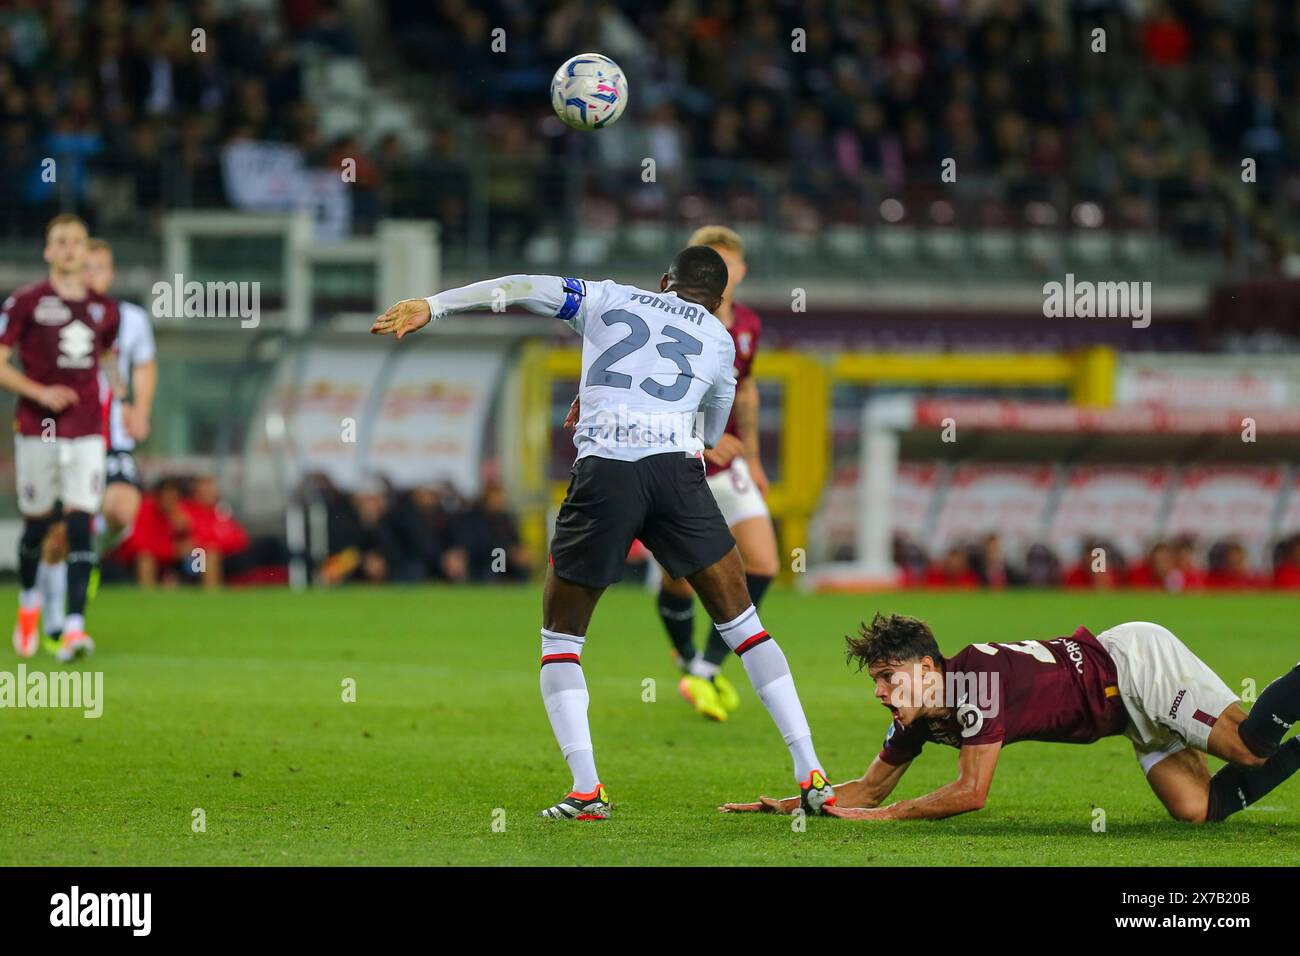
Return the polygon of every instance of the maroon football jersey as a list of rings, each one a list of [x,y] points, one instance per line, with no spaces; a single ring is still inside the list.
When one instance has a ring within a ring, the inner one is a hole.
[[[1091,632],[1080,626],[1072,636],[1040,641],[970,645],[943,662],[946,686],[957,691],[952,717],[946,720],[917,720],[906,728],[895,718],[879,757],[894,766],[913,760],[928,740],[957,747],[1001,742],[1004,746],[1021,740],[1088,744],[1102,737],[1123,733],[1128,719],[1118,689],[1115,663]]]
[[[77,301],[60,298],[47,279],[17,291],[0,307],[0,343],[15,349],[26,376],[43,385],[64,384],[77,392],[79,400],[58,414],[24,397],[18,400],[16,428],[23,435],[42,435],[44,419],[54,418],[57,438],[73,438],[104,433],[99,390],[99,355],[115,344],[119,320],[116,301],[87,289],[87,298]]]
[[[732,325],[729,329],[735,348],[734,376],[738,387],[750,376],[761,330],[761,322],[756,312],[738,303],[732,303]],[[739,438],[740,434],[733,405],[733,410],[725,427],[725,432]],[[713,475],[725,469],[706,463],[706,475]]]

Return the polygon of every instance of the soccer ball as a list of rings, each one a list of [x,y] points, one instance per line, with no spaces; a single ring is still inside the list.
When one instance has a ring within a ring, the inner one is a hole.
[[[551,85],[551,102],[556,113],[566,125],[579,130],[597,130],[612,124],[622,115],[627,103],[627,85],[623,72],[613,60],[601,54],[586,53],[570,58],[556,72]]]

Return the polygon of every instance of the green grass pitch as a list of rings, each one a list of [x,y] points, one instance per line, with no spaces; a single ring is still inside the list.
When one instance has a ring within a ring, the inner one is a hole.
[[[363,589],[316,592],[147,593],[108,588],[90,608],[100,652],[87,666],[104,672],[104,713],[98,720],[67,710],[0,709],[0,865],[65,865],[493,865],[840,864],[863,865],[1229,865],[1294,864],[1300,857],[1300,778],[1218,827],[1196,828],[1171,821],[1147,788],[1123,737],[1084,746],[1021,743],[1003,752],[987,809],[946,821],[866,824],[814,818],[798,833],[789,817],[720,815],[718,803],[792,792],[790,760],[735,660],[726,666],[744,696],[741,708],[725,726],[698,719],[678,696],[665,640],[648,594],[626,586],[609,591],[598,608],[584,655],[598,765],[615,805],[611,822],[581,825],[537,819],[536,811],[563,794],[570,782],[550,733],[538,693],[539,589]],[[1083,623],[1096,631],[1129,619],[1155,620],[1173,629],[1235,689],[1252,677],[1260,688],[1300,657],[1295,597],[1262,595],[1216,596],[918,593],[872,596],[807,596],[776,589],[762,615],[791,662],[823,762],[835,781],[860,774],[880,746],[888,715],[869,696],[869,683],[843,664],[842,635],[876,608],[927,617],[947,652],[969,642],[1056,637]],[[915,796],[952,779],[956,757],[951,748],[927,747],[895,795]],[[356,682],[356,702],[341,699],[348,678]],[[49,671],[59,666],[47,655],[28,664]],[[1105,810],[1105,832],[1095,832],[1093,810]],[[19,660],[7,651],[0,670],[16,671]],[[206,832],[194,832],[194,810],[203,810]]]

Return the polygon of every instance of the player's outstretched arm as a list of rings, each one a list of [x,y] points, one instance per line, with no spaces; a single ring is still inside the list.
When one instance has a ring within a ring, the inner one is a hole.
[[[877,757],[861,778],[834,785],[837,807],[861,808],[878,806],[894,789],[910,765],[910,761],[899,765],[890,764]],[[791,813],[801,805],[799,796],[780,799],[763,796],[753,803],[728,803],[718,808],[722,812],[748,812]]]
[[[409,299],[398,302],[375,320],[370,330],[372,334],[393,334],[399,339],[446,315],[462,312],[489,310],[499,312],[514,304],[536,313],[569,320],[577,314],[587,293],[585,281],[554,276],[517,274],[484,281],[438,293],[423,299]]]
[[[826,814],[846,819],[873,820],[922,819],[939,819],[981,809],[985,804],[1002,742],[961,747],[959,758],[959,775],[956,781],[916,799],[897,802],[886,807],[864,808],[853,808],[837,806],[825,808]]]

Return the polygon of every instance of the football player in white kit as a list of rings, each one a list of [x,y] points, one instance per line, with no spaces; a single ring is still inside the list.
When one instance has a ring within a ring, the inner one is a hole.
[[[688,579],[728,645],[735,651],[791,753],[804,811],[818,814],[834,798],[816,756],[809,728],[784,654],[762,626],[748,593],[742,560],[705,478],[703,451],[720,441],[735,396],[734,344],[716,315],[728,281],[727,265],[714,249],[692,245],[675,256],[656,293],[615,282],[516,274],[396,304],[376,320],[370,331],[401,338],[448,314],[518,306],[561,319],[583,338],[581,412],[574,438],[578,451],[569,488],[556,521],[544,591],[540,688],[552,729],[574,779],[570,793],[540,814],[551,819],[600,820],[610,816],[610,801],[596,770],[587,715],[588,691],[580,660],[590,618],[605,587],[618,581],[632,540],[640,537],[672,577]]]
[[[122,402],[114,395],[105,376],[101,373],[100,387],[101,401],[108,405],[108,445],[105,464],[105,485],[101,509],[104,532],[98,543],[98,554],[108,553],[134,523],[142,500],[137,468],[132,453],[136,443],[148,438],[152,405],[156,384],[155,340],[147,311],[134,303],[118,301],[120,319],[115,356],[121,381],[130,387],[130,402]],[[67,585],[67,527],[61,522],[52,526],[45,539],[36,582],[42,595],[43,625],[48,647],[53,648],[63,631]],[[111,246],[105,240],[90,238],[82,270],[87,287],[106,296],[116,277]]]
[[[756,609],[779,568],[778,547],[773,523],[765,499],[767,484],[759,449],[759,392],[752,371],[762,327],[758,314],[735,300],[735,290],[747,273],[743,242],[736,232],[722,225],[704,225],[693,233],[688,244],[708,246],[718,252],[728,267],[728,284],[716,315],[730,333],[735,349],[733,374],[737,382],[736,398],[722,439],[704,453],[707,482],[734,537],[744,564],[750,597]],[[720,671],[731,650],[711,625],[703,652],[697,650],[693,635],[695,627],[694,594],[688,581],[664,573],[655,605],[673,649],[673,657],[683,674],[678,690],[699,715],[722,723],[741,703],[737,690]],[[576,397],[563,426],[575,427],[582,409]]]

